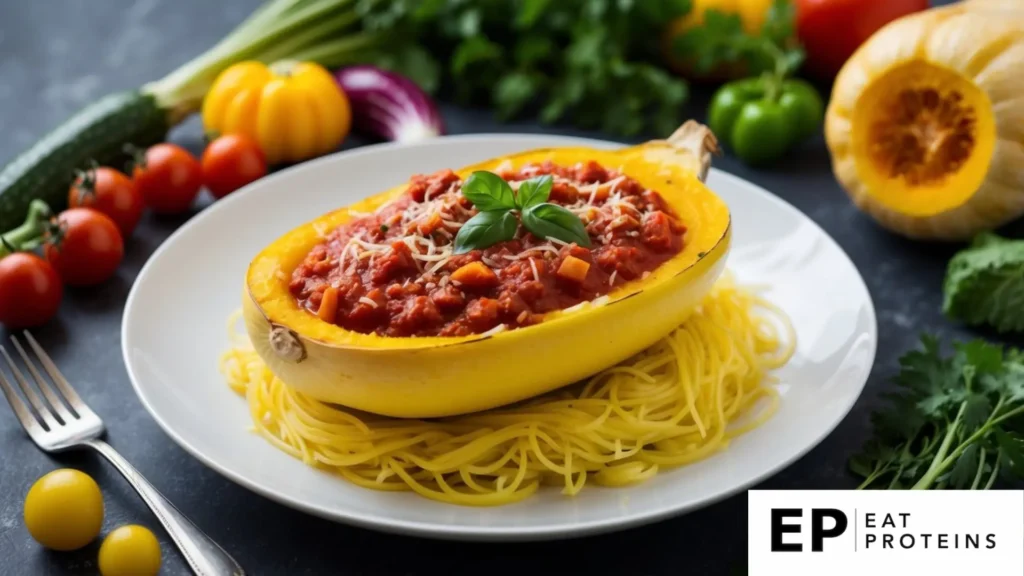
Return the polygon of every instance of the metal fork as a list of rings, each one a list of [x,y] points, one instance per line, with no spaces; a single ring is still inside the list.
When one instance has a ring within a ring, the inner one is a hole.
[[[35,354],[34,363],[19,340],[12,334],[11,341],[46,401],[40,397],[2,345],[0,351],[31,408],[18,396],[10,382],[0,369],[0,387],[21,424],[34,443],[45,452],[54,453],[76,448],[90,448],[100,453],[119,471],[138,493],[159,520],[195,573],[200,576],[244,576],[244,570],[232,557],[181,513],[125,459],[101,438],[105,430],[102,420],[82,400],[58,369],[56,365],[31,334],[25,331],[24,337]],[[36,362],[41,365],[56,387],[56,391],[37,369]]]

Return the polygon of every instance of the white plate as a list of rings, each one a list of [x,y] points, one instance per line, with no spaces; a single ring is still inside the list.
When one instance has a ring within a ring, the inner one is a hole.
[[[759,187],[717,170],[711,173],[708,184],[731,206],[735,240],[728,264],[741,281],[769,284],[768,297],[788,311],[799,337],[795,357],[781,373],[782,408],[767,424],[734,442],[729,449],[697,464],[660,473],[651,481],[634,487],[610,489],[590,485],[577,497],[562,496],[558,489],[545,489],[525,502],[500,508],[474,508],[436,503],[409,493],[380,492],[356,487],[337,477],[309,468],[248,431],[250,424],[246,403],[223,383],[216,365],[226,346],[225,319],[239,306],[246,267],[258,250],[288,230],[323,213],[405,181],[411,174],[465,165],[502,154],[538,147],[580,144],[614,148],[620,144],[542,135],[480,135],[443,138],[410,146],[378,145],[319,159],[272,175],[206,209],[173,234],[144,266],[130,294],[123,319],[122,342],[124,359],[137,394],[158,423],[177,443],[207,465],[242,485],[286,505],[334,520],[389,531],[461,539],[518,540],[580,535],[641,524],[705,505],[740,491],[791,463],[823,439],[843,419],[860,394],[874,359],[877,341],[875,312],[866,286],[849,258],[826,233],[799,211]]]

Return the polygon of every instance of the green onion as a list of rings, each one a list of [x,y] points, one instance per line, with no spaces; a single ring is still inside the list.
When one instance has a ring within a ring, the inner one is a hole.
[[[285,59],[316,62],[327,67],[334,67],[360,60],[377,41],[376,36],[360,31],[358,15],[355,8],[356,0],[271,0],[255,12],[215,46],[162,79],[144,86],[141,91],[153,94],[161,108],[172,110],[173,123],[200,109],[203,98],[220,72],[236,62],[247,60],[259,60],[267,63]]]

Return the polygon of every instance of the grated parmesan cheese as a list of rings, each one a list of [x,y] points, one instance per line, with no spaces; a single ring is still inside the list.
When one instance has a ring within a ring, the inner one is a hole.
[[[434,189],[419,202],[412,201],[406,196],[399,195],[379,206],[372,214],[349,210],[352,217],[359,218],[381,214],[401,199],[402,207],[381,220],[392,232],[405,231],[379,243],[372,240],[379,235],[360,232],[352,237],[338,239],[344,243],[338,262],[339,270],[348,274],[373,266],[377,258],[393,252],[393,243],[399,241],[408,246],[419,276],[404,281],[402,286],[407,287],[412,281],[430,291],[448,286],[461,287],[461,283],[453,280],[445,269],[455,256],[453,241],[456,233],[477,210],[463,205],[462,182],[456,182],[441,190]],[[642,234],[637,230],[627,230],[631,218],[644,222],[656,208],[650,203],[621,191],[620,186],[629,178],[620,171],[608,181],[580,184],[560,175],[552,174],[553,182],[569,184],[578,192],[577,201],[563,206],[583,219],[588,233],[596,246],[608,245],[618,236],[637,238]],[[541,281],[537,260],[549,264],[561,256],[564,248],[576,245],[556,238],[548,238],[538,241],[519,224],[513,237],[525,244],[518,252],[480,257],[482,263],[498,273],[508,263],[528,259],[534,281]],[[518,191],[522,181],[541,171],[535,166],[515,173],[508,185]],[[587,304],[602,305],[609,301],[606,295],[588,302],[582,302],[562,311],[568,313],[584,308]],[[435,224],[439,217],[441,225],[426,236],[418,231],[432,219]],[[513,169],[510,161],[506,160],[495,170],[506,175]],[[359,298],[359,303],[377,308],[381,305],[366,296]],[[326,226],[316,222],[316,231],[322,237],[330,233]],[[530,311],[522,311],[515,320],[521,324],[529,319]],[[507,326],[501,324],[483,334],[488,335],[506,330]],[[617,271],[613,271],[608,280],[609,286],[616,287]],[[283,272],[274,274],[283,281],[288,278]],[[643,272],[643,278],[647,278],[651,272]],[[331,284],[338,288],[339,279]]]
[[[499,324],[493,328],[481,334],[483,336],[488,336],[496,334],[504,331],[508,328],[503,324]]]
[[[584,301],[577,304],[568,308],[562,310],[563,313],[569,313],[574,312],[584,307],[589,302]]]

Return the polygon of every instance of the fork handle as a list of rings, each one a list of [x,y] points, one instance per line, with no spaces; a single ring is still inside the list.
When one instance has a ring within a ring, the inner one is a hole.
[[[196,575],[201,576],[246,576],[243,568],[224,550],[196,526],[169,501],[124,458],[115,449],[105,442],[97,439],[83,443],[99,452],[118,470],[137,492],[153,512],[177,546]]]

